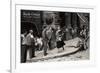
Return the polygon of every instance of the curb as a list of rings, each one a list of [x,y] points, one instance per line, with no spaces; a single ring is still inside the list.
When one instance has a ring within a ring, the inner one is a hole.
[[[51,55],[44,56],[41,58],[32,58],[32,60],[26,62],[33,62],[42,61],[55,58],[67,56],[75,53],[79,51],[79,48],[74,48],[76,49],[72,51],[67,53],[65,52],[60,53],[58,54],[59,53],[49,56]]]

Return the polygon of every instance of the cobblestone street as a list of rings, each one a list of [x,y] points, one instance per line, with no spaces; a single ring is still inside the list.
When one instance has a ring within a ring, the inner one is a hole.
[[[89,60],[89,49],[82,51],[80,51],[78,52],[70,55],[58,58],[56,58],[45,60],[43,62],[49,62],[47,61],[51,62],[64,61],[70,61],[83,60]],[[42,61],[43,60],[39,60],[39,62],[42,62]]]
[[[28,61],[26,62],[44,62],[45,61],[46,62],[51,61],[49,62],[60,61],[68,61],[81,60],[88,60],[89,58],[89,49],[80,51],[79,50],[78,52],[79,48],[75,48],[76,44],[77,46],[78,41],[80,41],[80,38],[76,37],[78,38],[71,39],[73,40],[65,41],[65,44],[64,49],[65,47],[64,51],[61,47],[59,50],[56,48],[52,50],[48,50],[48,55],[46,56],[43,55],[43,50],[41,51],[36,51],[36,57],[35,57]]]

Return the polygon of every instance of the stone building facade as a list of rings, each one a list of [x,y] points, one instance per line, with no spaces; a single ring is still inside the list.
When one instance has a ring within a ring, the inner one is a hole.
[[[65,31],[64,38],[64,40],[69,40],[73,38],[78,37],[81,30],[84,24],[85,25],[88,27],[89,30],[89,13],[84,13],[68,12],[63,12],[47,11],[41,11],[25,10],[21,10],[21,33],[25,31],[25,30],[29,31],[27,30],[32,29],[34,32],[35,30],[35,35],[37,35],[41,36],[42,31],[44,28],[45,27],[49,25],[51,25],[55,26],[55,27],[59,25],[61,28],[61,29]],[[56,39],[55,34],[54,32],[51,40],[51,49],[55,47],[56,47]],[[49,22],[46,22],[47,21]]]

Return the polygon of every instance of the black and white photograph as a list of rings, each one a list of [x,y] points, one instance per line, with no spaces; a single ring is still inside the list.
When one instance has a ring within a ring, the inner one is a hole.
[[[72,12],[54,11],[38,10],[34,10],[22,9],[20,11],[20,46],[20,62],[22,63],[26,63],[43,62],[49,62],[70,61],[88,60],[90,59],[90,13],[86,12]]]

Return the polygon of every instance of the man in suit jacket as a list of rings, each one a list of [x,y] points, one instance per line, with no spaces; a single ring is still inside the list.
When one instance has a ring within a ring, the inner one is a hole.
[[[33,30],[29,30],[29,33],[26,37],[26,42],[27,40],[26,44],[29,52],[29,60],[33,57],[35,57],[35,46],[34,48],[35,43],[33,34]]]

